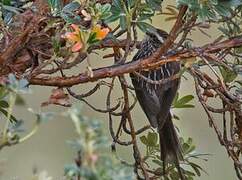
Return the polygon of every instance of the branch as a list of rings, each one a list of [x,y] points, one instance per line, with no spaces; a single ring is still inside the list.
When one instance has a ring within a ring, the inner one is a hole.
[[[179,61],[183,61],[189,58],[199,56],[197,52],[212,53],[219,52],[220,50],[232,48],[242,46],[242,36],[238,36],[240,37],[235,37],[213,45],[208,44],[200,48],[199,49],[179,52],[177,54],[166,57],[161,58],[157,61],[158,60],[153,59],[153,56],[139,61],[129,62],[122,65],[115,65],[101,68],[97,69],[93,69],[93,77],[90,76],[86,73],[82,73],[78,75],[74,76],[66,77],[54,77],[46,76],[33,78],[29,79],[30,84],[35,85],[52,86],[65,87],[69,87],[75,85],[89,82],[93,82],[105,78],[109,78],[136,71],[144,69],[154,69],[168,62]],[[212,61],[214,59],[209,59]]]
[[[30,34],[35,31],[38,27],[39,23],[43,20],[44,17],[43,14],[46,14],[48,10],[48,5],[46,1],[42,0],[37,0],[34,2],[34,6],[39,10],[34,11],[34,12],[30,10],[26,11],[22,14],[15,18],[24,19],[25,19],[24,23],[23,23],[22,27],[17,27],[16,30],[20,31],[22,30],[23,32],[21,35],[16,37],[9,43],[8,48],[5,49],[0,55],[0,67],[5,65],[10,61],[12,57],[14,57],[23,46],[28,42]],[[28,27],[24,30],[20,28],[25,28],[23,27]]]
[[[168,37],[160,49],[155,53],[151,56],[155,62],[160,57],[166,52],[167,52],[174,43],[179,33],[178,33],[180,29],[183,25],[184,21],[183,22],[183,18],[186,12],[188,7],[183,5],[182,7],[181,5],[178,16],[176,20],[176,22],[172,28],[172,30],[170,32]]]

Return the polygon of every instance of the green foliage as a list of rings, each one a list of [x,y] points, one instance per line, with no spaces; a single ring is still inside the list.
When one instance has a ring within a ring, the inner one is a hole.
[[[153,9],[154,10],[159,10],[160,12],[161,8],[161,4],[163,0],[145,0],[145,1],[148,6],[149,7]]]
[[[66,165],[65,168],[65,173],[66,177],[71,179],[79,176],[83,179],[89,179],[96,180],[100,179],[105,180],[121,180],[125,179],[130,180],[134,179],[134,175],[132,171],[132,168],[126,165],[122,164],[116,159],[108,153],[104,153],[110,143],[109,143],[107,138],[104,134],[102,125],[99,121],[82,116],[81,111],[81,106],[75,106],[68,110],[68,115],[72,120],[75,126],[76,131],[78,135],[78,139],[67,142],[79,152],[79,159],[82,163],[79,163],[78,159],[76,164]]]
[[[72,24],[72,23],[76,24],[76,23],[80,22],[81,18],[80,16],[75,13],[76,9],[77,11],[80,6],[80,4],[79,3],[74,1],[75,2],[72,2],[63,7],[63,9],[61,11],[61,17],[68,23]]]
[[[180,98],[179,95],[179,93],[177,93],[174,99],[172,104],[172,108],[192,108],[195,106],[192,104],[190,104],[188,103],[194,99],[194,96],[192,95],[187,95]]]
[[[0,16],[1,14],[3,16],[3,20],[5,24],[10,24],[14,15],[18,14],[22,12],[23,12],[24,6],[26,2],[25,1],[13,0],[1,0],[0,3]]]
[[[5,124],[2,128],[1,130],[0,143],[0,151],[3,147],[7,146],[11,146],[22,142],[26,140],[31,137],[35,134],[40,124],[41,123],[51,118],[51,113],[35,113],[31,110],[29,111],[36,115],[36,118],[35,125],[32,130],[28,133],[22,137],[21,133],[25,132],[23,125],[24,121],[19,118],[18,119],[12,114],[14,109],[14,105],[20,102],[16,102],[16,100],[21,101],[22,104],[24,102],[20,95],[23,93],[29,93],[30,91],[28,88],[28,81],[25,79],[16,79],[16,77],[12,74],[10,74],[7,79],[2,79],[2,81],[0,87],[0,113],[2,113],[5,117]]]
[[[154,16],[155,12],[161,10],[161,5],[162,1],[160,0],[155,0],[149,1],[151,0],[146,0],[145,2],[141,1],[136,1],[132,0],[128,1],[125,3],[124,1],[114,0],[112,5],[111,10],[112,15],[108,17],[105,21],[106,23],[110,23],[118,20],[121,28],[122,30],[129,29],[132,22],[133,23],[141,30],[145,32],[148,28],[152,28],[152,25],[149,24],[145,21],[150,20],[151,22],[151,17]],[[133,18],[134,12],[138,18],[134,19]]]
[[[221,74],[223,78],[224,82],[229,83],[230,83],[236,79],[237,75],[236,71],[233,71],[229,69],[227,69],[221,66],[222,67],[219,67]]]
[[[12,91],[16,93],[16,94],[21,93],[29,93],[30,91],[30,89],[28,87],[28,81],[25,79],[19,79],[21,80],[16,79],[16,78],[13,74],[9,74],[8,78],[8,82],[7,87],[8,88]]]
[[[207,173],[206,172],[206,171],[193,160],[198,159],[199,159],[207,161],[207,159],[203,159],[202,156],[206,156],[209,154],[197,154],[195,150],[196,148],[193,142],[192,138],[188,138],[185,142],[183,138],[180,138],[181,145],[184,158],[184,160],[181,164],[181,167],[186,179],[192,180],[197,176],[201,176],[201,172]],[[155,167],[155,171],[162,174],[163,172],[163,163],[160,159],[160,153],[158,141],[158,136],[156,132],[147,132],[149,133],[145,136],[141,136],[140,138],[141,142],[145,145],[146,149],[146,155],[144,159],[148,164],[151,160],[153,162]],[[179,179],[179,175],[175,166],[173,163],[168,163],[168,168],[167,166],[166,171],[167,175],[165,179],[168,180],[174,180]]]
[[[19,100],[20,98],[20,93],[28,93],[29,91],[28,87],[27,89],[28,81],[25,79],[23,79],[17,80],[16,77],[12,74],[11,73],[2,85],[0,85],[0,115],[1,113],[6,117],[8,117],[8,114],[11,122],[17,122],[17,120],[13,115],[8,113],[9,110],[8,109],[10,108],[9,103],[15,103],[15,99],[14,102],[8,102],[12,99],[10,97],[13,95],[18,97]],[[4,84],[5,83],[7,84]]]
[[[100,121],[91,119],[87,117],[82,116],[80,106],[74,106],[73,108],[69,109],[68,113],[64,113],[67,117],[71,118],[75,126],[78,137],[77,139],[72,141],[68,141],[69,144],[77,150],[80,154],[81,158],[79,163],[68,165],[65,166],[65,179],[72,179],[79,176],[83,179],[99,180],[100,178],[104,180],[121,180],[125,179],[130,180],[134,179],[134,174],[131,167],[121,163],[113,156],[110,156],[110,153],[104,153],[107,149],[110,144],[107,137],[104,134],[104,130]],[[0,150],[5,146],[10,146],[18,144],[23,142],[33,136],[37,131],[40,125],[41,124],[48,121],[54,117],[54,114],[50,112],[46,112],[36,113],[30,109],[31,113],[35,114],[36,118],[35,125],[32,130],[23,136],[22,134],[26,132],[23,120],[16,120],[15,123],[7,123],[6,130],[4,128],[2,132],[8,132],[0,137]],[[12,74],[8,80],[8,84],[0,86],[0,95],[1,99],[3,99],[11,93],[18,93],[26,89],[26,80],[17,80]],[[12,108],[8,109],[14,102],[8,102],[7,100],[0,100],[0,109],[7,108],[6,113],[7,117],[9,112],[12,112]],[[47,174],[47,172],[40,172],[42,173],[35,174],[33,178],[38,178],[37,179],[41,177],[50,178]]]
[[[231,16],[232,7],[233,8],[237,7],[242,4],[242,2],[239,0],[220,1],[218,0],[205,0],[201,1],[195,0],[179,0],[177,1],[179,5],[187,5],[191,11],[197,13],[197,14],[200,19],[200,20],[204,21],[208,19],[214,20],[218,19],[218,16],[227,17]]]
[[[111,14],[110,9],[111,11],[111,6],[110,4],[106,4],[102,5],[100,3],[96,3],[93,9],[95,13],[92,13],[97,15],[95,16],[99,17],[97,18],[103,20],[109,17]]]
[[[223,36],[232,37],[242,34],[240,33],[242,32],[240,26],[242,24],[242,20],[241,17],[236,17],[238,18],[234,18],[229,21],[224,21],[223,24],[218,27],[218,29],[225,35]],[[239,9],[234,13],[237,13],[242,10],[240,10]]]
[[[91,33],[87,41],[88,44],[93,44],[99,41],[99,40],[96,39],[96,33]]]
[[[127,27],[127,20],[126,16],[129,15],[130,12],[129,11],[134,2],[132,1],[127,1],[127,7],[125,7],[124,1],[114,0],[111,8],[111,14],[112,12],[111,16],[108,17],[105,21],[106,23],[110,23],[115,21],[118,20],[119,20],[120,25],[121,29],[126,29]]]
[[[146,136],[141,136],[140,139],[142,143],[150,147],[155,147],[157,145],[158,137],[157,133],[154,133],[148,132],[147,138]]]
[[[58,9],[60,15],[66,22],[70,24],[75,23],[73,24],[78,24],[82,21],[83,17],[81,17],[81,15],[75,12],[80,8],[80,3],[76,2],[78,1],[73,1],[63,7],[63,9]],[[97,21],[106,19],[107,18],[111,15],[110,8],[111,10],[111,6],[110,4],[106,4],[102,5],[99,3],[88,2],[90,3],[87,7],[87,11],[90,15],[91,16],[93,21]]]
[[[11,0],[3,0],[1,1],[3,5],[7,5],[10,6],[11,4]]]
[[[85,166],[79,167],[75,164],[70,165],[66,165],[64,170],[66,175],[67,179],[70,179],[79,175],[84,179],[87,180],[100,180],[98,179],[107,180],[132,180],[134,179],[134,175],[131,168],[119,163],[108,156],[99,156],[98,162],[96,163],[94,168]]]
[[[59,16],[60,14],[60,12],[62,8],[62,0],[48,0],[49,5],[51,9],[51,12],[53,16]]]
[[[33,136],[37,131],[41,123],[47,122],[48,121],[53,118],[53,113],[46,113],[42,112],[40,113],[36,113],[32,111],[29,112],[33,113],[36,117],[36,118],[34,126],[31,131],[24,135],[21,134],[26,133],[26,129],[24,127],[24,122],[23,120],[19,120],[14,123],[9,124],[7,131],[8,131],[6,139],[8,141],[9,145],[13,145],[24,142],[25,141]]]
[[[3,100],[0,102],[1,103],[0,106],[0,114],[3,114],[6,118],[8,115],[8,110],[7,110],[9,106],[8,107],[8,102],[7,102]],[[16,122],[19,121],[15,118],[17,117],[14,117],[11,113],[10,117],[10,121],[12,122]],[[7,106],[2,105],[5,104],[5,102]]]

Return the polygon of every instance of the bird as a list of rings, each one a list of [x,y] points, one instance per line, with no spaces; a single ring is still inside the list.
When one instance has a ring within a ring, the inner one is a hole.
[[[179,87],[180,82],[180,78],[175,78],[171,80],[164,83],[152,83],[171,77],[176,74],[180,72],[180,62],[170,62],[165,64],[164,64],[153,70],[142,70],[138,72],[134,73],[130,73],[131,80],[134,88],[137,99],[141,107],[149,121],[150,125],[154,128],[156,128],[159,135],[160,151],[160,157],[163,162],[163,169],[165,174],[165,168],[168,162],[174,163],[179,173],[180,179],[185,179],[180,166],[180,160],[183,160],[182,150],[176,130],[172,120],[171,108],[172,102],[175,97]],[[163,30],[153,27],[155,28],[148,29],[144,38],[141,42],[141,47],[133,57],[132,61],[140,61],[151,56],[155,52],[163,45],[169,34]],[[139,76],[136,74],[139,73]]]

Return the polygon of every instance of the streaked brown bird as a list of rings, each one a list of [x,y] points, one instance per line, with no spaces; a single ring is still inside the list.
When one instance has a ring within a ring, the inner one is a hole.
[[[161,84],[153,82],[158,82],[158,81],[172,76],[178,73],[180,69],[180,62],[170,62],[165,64],[154,70],[138,72],[146,78],[139,77],[133,73],[130,74],[137,98],[152,127],[157,129],[159,134],[160,144],[160,157],[163,162],[164,170],[168,162],[174,163],[178,170],[181,180],[185,179],[180,166],[179,160],[183,160],[181,148],[177,134],[174,126],[172,120],[171,112],[170,111],[173,100],[179,87],[180,79],[175,79]],[[152,55],[157,49],[161,47],[168,35],[165,31],[159,29],[153,28],[147,31],[144,39],[141,44],[141,47],[135,55],[132,61],[141,61],[146,58]],[[147,82],[147,79],[152,80]]]

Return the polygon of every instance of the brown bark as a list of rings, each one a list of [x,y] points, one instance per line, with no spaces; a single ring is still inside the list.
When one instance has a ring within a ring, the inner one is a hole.
[[[157,60],[152,57],[147,58],[141,61],[129,62],[122,65],[114,66],[110,66],[97,69],[93,69],[93,77],[90,76],[86,73],[82,73],[78,75],[69,77],[42,77],[34,78],[30,79],[30,84],[37,85],[49,86],[68,87],[79,84],[89,82],[93,82],[105,78],[109,78],[113,77],[139,70],[144,69],[150,69],[155,68],[165,63],[173,61],[182,61],[188,58],[195,57],[199,55],[195,50],[188,50],[190,51],[180,52],[169,57]],[[227,49],[242,46],[242,37],[236,37],[210,46],[210,44],[203,46],[203,48],[199,49],[199,53],[213,53],[218,52],[223,49]]]

